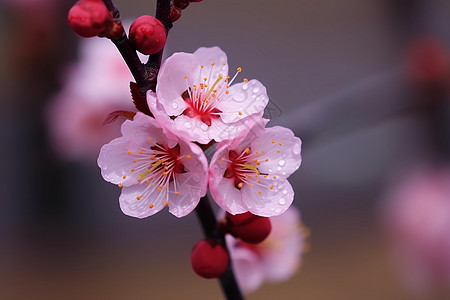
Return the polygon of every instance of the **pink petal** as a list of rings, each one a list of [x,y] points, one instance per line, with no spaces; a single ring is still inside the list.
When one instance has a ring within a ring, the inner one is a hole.
[[[291,185],[287,180],[281,181],[282,180],[265,179],[260,176],[261,186],[255,184],[254,186],[244,185],[242,189],[242,200],[248,211],[258,216],[269,217],[279,215],[288,209],[291,204],[292,204],[294,196],[294,192]],[[269,188],[273,185],[273,189]]]
[[[187,81],[186,83],[185,75],[189,76],[194,74],[196,69],[197,69],[196,58],[193,54],[185,53],[176,53],[165,60],[159,72],[158,79],[158,84],[156,90],[158,97],[158,99],[164,108],[165,112],[170,116],[176,116],[182,113],[186,109],[186,104],[184,100],[181,96],[188,88]]]
[[[264,151],[258,157],[258,161],[265,161],[259,166],[259,170],[263,173],[279,176],[286,178],[299,168],[301,161],[301,140],[295,136],[291,130],[283,127],[276,126],[271,128],[266,128],[264,134],[251,142],[251,147],[252,151]]]
[[[218,109],[222,111],[221,119],[226,123],[232,123],[252,115],[262,113],[269,100],[265,87],[257,80],[253,80],[232,85],[228,90],[229,94],[221,98],[218,105]]]
[[[155,214],[164,208],[166,206],[164,204],[165,198],[161,197],[162,194],[158,191],[155,186],[148,184],[144,181],[140,184],[136,184],[128,187],[124,187],[120,196],[119,199],[120,206],[124,214],[134,217],[139,218],[144,218]],[[136,199],[140,198],[140,200]]]
[[[214,82],[221,73],[224,77],[227,76],[228,72],[227,56],[219,47],[215,46],[216,47],[202,47],[196,50],[193,54],[196,60],[197,66],[204,66],[201,77],[206,77]],[[195,78],[199,78],[199,68],[195,74]],[[214,62],[214,66],[210,65]]]
[[[217,149],[211,161],[209,173],[209,186],[210,192],[215,202],[222,208],[230,213],[235,214],[243,213],[248,211],[243,204],[241,192],[235,188],[233,181],[223,176],[224,172],[227,167],[227,162],[220,161],[222,157],[228,158],[228,147],[222,147],[221,149]]]

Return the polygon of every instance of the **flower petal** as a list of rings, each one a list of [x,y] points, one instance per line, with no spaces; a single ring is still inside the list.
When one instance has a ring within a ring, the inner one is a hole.
[[[186,109],[186,104],[181,95],[188,89],[188,85],[184,75],[188,76],[195,74],[197,67],[196,58],[193,54],[185,53],[176,53],[165,60],[159,72],[158,79],[158,84],[156,90],[158,97],[158,99],[163,106],[166,113],[170,116],[176,116],[182,113]]]
[[[155,214],[164,208],[164,203],[165,199],[160,191],[158,191],[154,185],[145,183],[145,181],[140,184],[136,184],[131,186],[122,188],[122,192],[119,198],[120,206],[124,214],[134,217],[139,218],[144,218]]]
[[[286,180],[280,181],[282,180],[265,179],[260,176],[260,184],[254,184],[254,186],[244,185],[241,190],[244,204],[247,208],[247,210],[256,215],[267,217],[279,215],[288,209],[291,204],[292,204],[294,196],[294,192],[290,183]]]
[[[228,90],[229,94],[222,97],[218,103],[218,109],[222,111],[221,117],[224,123],[232,123],[252,115],[263,112],[268,103],[269,99],[267,95],[266,88],[257,80],[254,79],[248,82],[245,82],[232,85]]]
[[[260,153],[257,159],[263,163],[258,167],[261,172],[286,178],[299,168],[301,161],[301,140],[294,136],[293,132],[290,129],[278,126],[270,128],[266,128],[263,134],[251,142],[252,151],[258,152]]]
[[[200,78],[207,77],[210,82],[214,82],[218,77],[221,73],[224,77],[228,75],[227,55],[218,47],[216,46],[214,47],[202,47],[196,50],[193,54],[195,57],[198,66],[204,66],[201,72],[201,77],[199,72],[200,68],[197,69],[197,73],[195,74],[195,78]],[[211,64],[214,63],[214,65]]]
[[[223,148],[217,149],[211,160],[209,175],[209,186],[210,192],[215,202],[223,209],[232,214],[236,214],[243,213],[248,211],[242,202],[242,192],[235,188],[233,180],[223,177],[228,164],[226,161],[222,162],[221,159],[222,157],[226,159],[228,158],[228,147],[221,147]]]

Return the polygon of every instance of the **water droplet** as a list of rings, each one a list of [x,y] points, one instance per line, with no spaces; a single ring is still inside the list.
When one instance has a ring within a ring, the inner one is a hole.
[[[277,167],[277,170],[280,171],[281,171],[282,168],[281,167]]]
[[[242,87],[243,90],[247,90],[248,88],[248,84],[244,84]]]
[[[207,131],[208,130],[208,126],[206,124],[202,123],[200,126],[200,127],[203,131]]]
[[[256,86],[258,87],[256,87],[253,89],[253,93],[258,93],[260,91],[260,87]]]
[[[192,128],[192,124],[188,122],[187,122],[184,124],[185,128],[189,129]]]
[[[278,208],[275,210],[276,215],[277,214],[280,214],[282,210]]]
[[[282,197],[279,199],[279,204],[281,205],[285,205],[286,203],[286,199]]]
[[[293,146],[293,150],[292,150],[294,155],[296,155],[300,154],[301,150],[300,148],[300,144],[296,144]]]
[[[175,102],[172,103],[172,108],[175,109],[179,108],[178,107],[178,104]]]
[[[286,161],[284,160],[280,160],[279,163],[279,164],[282,168],[286,163]]]
[[[282,192],[283,195],[286,195],[288,192],[285,188]]]
[[[246,96],[244,92],[240,90],[239,90],[233,93],[233,99],[238,102],[241,102],[245,100],[246,98]]]

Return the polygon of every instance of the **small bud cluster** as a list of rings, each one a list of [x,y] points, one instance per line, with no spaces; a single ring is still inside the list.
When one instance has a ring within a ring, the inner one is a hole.
[[[213,241],[207,240],[202,240],[194,246],[191,256],[191,264],[194,271],[200,276],[206,278],[216,278],[221,276],[225,272],[229,262],[229,253],[223,246]],[[228,233],[248,244],[258,244],[265,240],[271,231],[270,218],[257,216],[248,212],[246,213],[234,215],[227,213],[226,218],[222,223],[221,226],[223,233]]]
[[[177,20],[181,17],[182,10],[186,9],[189,6],[190,2],[200,2],[203,0],[174,0],[170,10],[170,20],[173,22]]]

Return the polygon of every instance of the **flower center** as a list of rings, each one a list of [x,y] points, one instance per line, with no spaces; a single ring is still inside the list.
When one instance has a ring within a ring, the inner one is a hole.
[[[235,188],[240,189],[243,187],[244,183],[249,183],[247,184],[252,185],[248,179],[252,176],[258,177],[261,173],[257,167],[258,161],[250,162],[251,154],[250,148],[247,148],[240,154],[233,150],[229,150],[229,164],[227,168],[224,173],[224,177],[233,179]]]
[[[197,118],[210,127],[213,119],[218,119],[223,112],[217,108],[221,98],[225,95],[229,94],[228,88],[241,70],[239,67],[237,72],[229,83],[230,76],[225,76],[220,73],[216,78],[212,78],[212,72],[216,65],[213,61],[209,74],[205,76],[203,73],[204,65],[200,66],[199,78],[195,80],[196,84],[189,85],[187,80],[188,76],[187,75],[183,76],[186,80],[187,89],[181,95],[188,107],[181,113],[191,118]],[[226,65],[226,63],[222,63],[222,67]],[[222,68],[220,70],[221,73]]]
[[[152,153],[150,157],[150,162],[149,167],[145,169],[145,172],[139,174],[140,179],[142,180],[146,179],[151,174],[150,180],[156,179],[164,186],[173,181],[177,174],[186,173],[184,166],[179,159],[180,153],[180,145],[178,144],[172,148],[159,144],[155,144],[157,145],[151,147]]]

